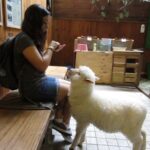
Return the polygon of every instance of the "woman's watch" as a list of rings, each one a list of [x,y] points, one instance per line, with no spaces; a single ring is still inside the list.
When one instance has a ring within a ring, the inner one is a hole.
[[[55,50],[53,46],[49,46],[48,49],[48,50],[52,50],[50,51],[55,52]]]
[[[55,50],[59,47],[60,43],[55,41],[51,41],[51,42],[48,48],[52,51],[55,52]]]

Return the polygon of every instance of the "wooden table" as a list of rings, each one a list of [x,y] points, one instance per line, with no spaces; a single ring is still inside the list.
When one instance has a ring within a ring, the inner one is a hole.
[[[60,67],[56,66],[49,66],[46,71],[45,74],[56,77],[64,79],[67,71],[67,67],[59,66]]]

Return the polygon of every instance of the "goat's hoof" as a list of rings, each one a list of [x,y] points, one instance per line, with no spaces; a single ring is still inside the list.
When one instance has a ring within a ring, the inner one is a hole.
[[[74,150],[74,148],[72,147],[70,147],[69,150]]]
[[[78,146],[81,147],[82,147],[82,143],[79,143]]]

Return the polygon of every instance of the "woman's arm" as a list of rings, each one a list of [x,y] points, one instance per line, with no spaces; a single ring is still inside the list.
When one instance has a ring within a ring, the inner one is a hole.
[[[44,52],[43,55],[41,55],[35,46],[31,46],[27,47],[27,48],[23,50],[23,54],[26,59],[39,71],[44,72],[50,63],[52,56],[52,52],[53,54],[52,50],[49,49]]]
[[[30,46],[23,50],[23,54],[26,59],[38,70],[42,72],[46,72],[45,71],[49,65],[51,61],[53,51],[54,52],[58,52],[64,48],[65,46],[65,44],[60,45],[60,43],[56,42],[56,44],[53,40],[53,43],[52,41],[48,49],[43,52],[42,55],[41,55],[35,46]]]

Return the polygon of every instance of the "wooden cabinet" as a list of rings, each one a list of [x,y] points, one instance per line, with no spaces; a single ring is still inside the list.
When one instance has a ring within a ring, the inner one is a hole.
[[[100,79],[100,80],[97,81],[97,83],[111,83],[112,66],[113,54],[112,52],[98,52],[88,51],[86,52],[76,52],[76,59],[75,66],[78,67],[82,65],[84,65],[90,67]]]
[[[98,51],[98,52],[89,51],[85,52],[76,52],[76,56],[75,67],[79,67],[80,65],[84,65],[89,67],[95,72],[96,76],[100,77],[100,81],[99,79],[96,83],[112,84],[131,85],[138,85],[140,77],[141,63],[141,57],[142,51],[135,50],[129,51],[125,50],[127,51],[118,51],[102,52]]]
[[[112,72],[112,83],[129,84],[133,84],[138,85],[140,77],[141,63],[141,57],[142,51],[136,50],[128,51],[114,51],[113,54],[113,65]]]

